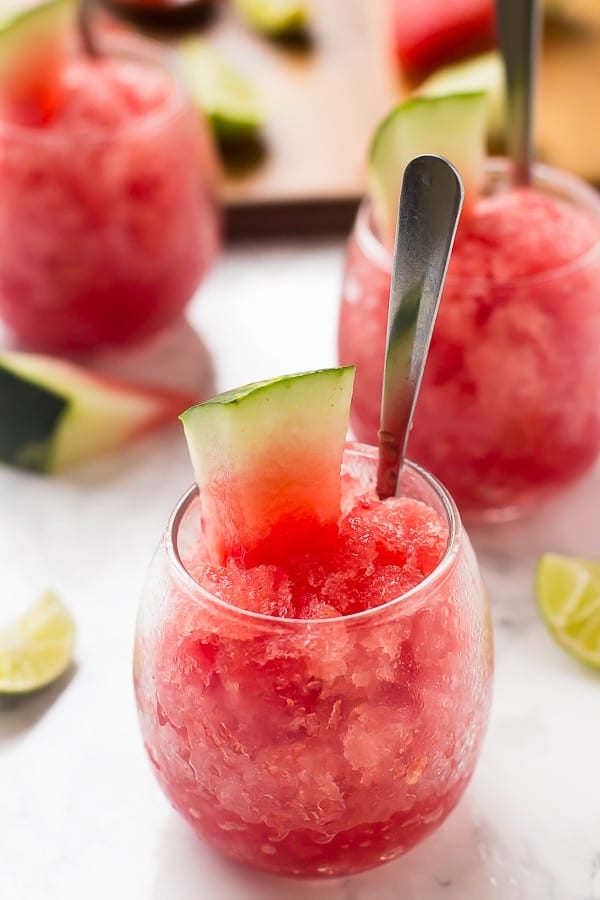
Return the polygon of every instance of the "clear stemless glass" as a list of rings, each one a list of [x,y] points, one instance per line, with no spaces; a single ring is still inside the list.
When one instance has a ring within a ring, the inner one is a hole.
[[[497,234],[486,233],[484,215],[469,241],[467,254],[459,232],[438,316],[409,445],[409,455],[443,481],[466,519],[514,517],[570,483],[592,466],[600,451],[600,197],[587,185],[568,174],[539,164],[534,171],[535,196],[558,202],[555,210],[537,205],[528,213],[531,194],[512,192],[512,211],[520,206],[521,233],[511,226],[510,214],[496,220]],[[339,323],[339,358],[343,364],[357,364],[351,423],[356,438],[373,443],[377,438],[391,261],[390,253],[377,237],[368,198],[361,206],[348,246]],[[486,198],[508,196],[509,170],[505,160],[488,160],[484,194]],[[512,257],[516,269],[524,242],[538,269],[533,275],[505,276],[506,257]],[[576,216],[572,226],[564,225],[560,246],[552,246],[552,218],[558,208]],[[491,240],[505,241],[505,260],[487,256],[486,268],[478,262],[479,249]]]
[[[156,777],[173,806],[187,819],[198,835],[227,856],[254,867],[295,876],[337,876],[366,869],[399,856],[440,826],[459,800],[473,772],[488,718],[492,679],[492,641],[487,602],[475,557],[452,499],[435,479],[412,463],[406,463],[402,494],[421,500],[441,516],[448,529],[448,544],[438,567],[415,588],[385,605],[360,613],[328,619],[282,619],[245,611],[213,596],[191,579],[182,562],[201,541],[198,493],[190,489],[177,506],[151,566],[139,612],[134,661],[134,678],[142,734]],[[377,450],[358,444],[346,448],[343,472],[366,487],[375,482]]]
[[[180,315],[200,283],[219,246],[220,225],[216,191],[218,170],[211,134],[187,99],[168,53],[148,40],[112,38],[97,60],[76,53],[69,59],[52,100],[52,110],[44,121],[26,125],[0,119],[0,314],[21,346],[52,352],[90,351],[102,347],[134,342],[155,332]]]

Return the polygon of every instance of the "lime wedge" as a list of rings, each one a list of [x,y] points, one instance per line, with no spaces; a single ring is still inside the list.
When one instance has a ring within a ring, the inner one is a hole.
[[[600,563],[551,553],[547,553],[540,558],[536,574],[536,592],[538,606],[543,620],[558,643],[579,660],[600,669]]]
[[[310,18],[307,4],[301,0],[234,0],[234,6],[239,15],[251,26],[265,35],[279,37],[301,33],[307,26]]]
[[[464,183],[466,196],[465,209],[472,197],[477,195],[483,170],[487,108],[487,96],[485,90],[434,96],[414,96],[394,108],[377,127],[369,148],[367,172],[369,193],[373,203],[375,218],[383,239],[389,246],[393,243],[400,192],[405,168],[412,158],[427,153],[437,154],[447,158],[457,169]]]
[[[0,629],[0,693],[18,694],[36,690],[54,681],[67,669],[72,659],[75,634],[75,626],[71,616],[58,597],[52,592],[46,592],[20,620],[13,624]]]
[[[261,102],[253,86],[236,70],[207,42],[198,38],[190,38],[180,44],[179,55],[185,80],[194,103],[206,116],[210,122],[218,139],[224,142],[231,142],[246,139],[255,134],[264,122],[264,115]]]

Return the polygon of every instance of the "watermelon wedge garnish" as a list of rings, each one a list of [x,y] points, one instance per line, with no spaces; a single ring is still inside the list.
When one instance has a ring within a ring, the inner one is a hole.
[[[51,118],[59,102],[61,75],[65,61],[70,51],[74,36],[76,9],[75,0],[50,0],[36,7],[0,20],[0,116],[12,122],[27,126],[41,126]]]
[[[243,565],[276,562],[289,556],[290,541],[297,550],[312,548],[323,540],[328,528],[336,529],[340,511],[341,494],[340,471],[348,424],[354,367],[344,367],[297,374],[255,383],[222,394],[211,400],[188,409],[181,417],[199,491],[204,537],[211,560],[218,565],[230,558]]]
[[[437,96],[415,96],[395,107],[378,126],[371,141],[368,157],[368,182],[369,194],[373,203],[375,219],[380,236],[386,245],[393,246],[400,192],[405,168],[412,159],[423,154],[437,154],[449,160],[460,174],[465,190],[464,216],[480,190],[485,155],[488,96],[484,90]]]

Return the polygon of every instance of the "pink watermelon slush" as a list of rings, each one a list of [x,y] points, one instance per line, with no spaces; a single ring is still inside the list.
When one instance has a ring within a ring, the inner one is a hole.
[[[491,641],[485,598],[473,553],[453,505],[431,478],[412,468],[406,470],[403,498],[381,502],[374,497],[375,452],[358,445],[346,451],[343,481],[343,506],[335,539],[328,535],[319,550],[294,555],[294,534],[290,532],[287,562],[244,569],[232,561],[219,568],[208,563],[199,528],[199,501],[194,491],[184,498],[152,569],[139,617],[135,661],[136,692],[145,745],[157,777],[168,798],[199,835],[228,856],[255,867],[292,875],[325,876],[361,871],[402,854],[439,826],[457,803],[472,774],[487,719],[491,684]]]
[[[489,191],[478,200],[471,215],[461,223],[449,269],[409,445],[409,455],[438,476],[454,496],[464,516],[514,515],[577,478],[595,462],[600,448],[600,200],[592,190],[570,176],[539,166],[535,188],[508,189],[505,166],[500,160],[489,163]],[[378,240],[369,220],[369,206],[363,205],[349,243],[339,325],[339,360],[357,364],[351,421],[353,432],[362,441],[376,442],[390,279],[390,254]]]
[[[215,201],[215,165],[211,141],[161,56],[136,43],[135,54],[91,59],[73,55],[61,71],[58,82],[48,86],[48,98],[39,98],[39,117],[24,122],[0,118],[0,315],[22,345],[50,351],[86,351],[102,346],[129,342],[149,335],[179,315],[195,291],[218,247],[218,219]]]

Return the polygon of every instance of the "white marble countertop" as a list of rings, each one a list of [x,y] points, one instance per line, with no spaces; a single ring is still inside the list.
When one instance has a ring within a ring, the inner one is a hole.
[[[532,590],[534,562],[543,549],[600,556],[600,470],[530,522],[481,530],[473,535],[489,588],[495,626],[497,669],[492,719],[477,772],[461,804],[435,836],[401,860],[360,876],[329,882],[292,882],[247,872],[223,861],[197,841],[169,806],[154,781],[138,736],[131,681],[131,651],[135,612],[146,567],[173,504],[192,478],[183,439],[176,427],[112,458],[60,479],[46,479],[0,469],[0,556],[2,621],[23,610],[44,587],[56,586],[78,622],[77,664],[70,677],[42,693],[20,700],[0,701],[0,897],[4,900],[303,900],[600,900],[600,677],[574,663],[548,637],[536,614]],[[341,242],[295,244],[229,249],[197,297],[189,315],[195,329],[181,327],[157,341],[154,347],[121,360],[118,369],[165,373],[175,382],[202,377],[220,390],[258,378],[335,363],[335,336],[342,253]]]

